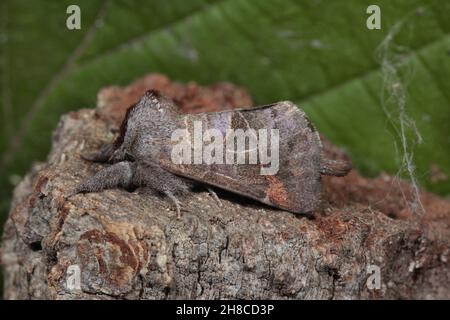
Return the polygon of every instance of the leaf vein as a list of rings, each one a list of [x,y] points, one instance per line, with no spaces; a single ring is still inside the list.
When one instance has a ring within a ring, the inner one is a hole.
[[[18,129],[13,135],[12,139],[7,147],[5,152],[1,159],[2,166],[5,166],[11,162],[15,153],[19,149],[23,142],[25,136],[27,135],[29,127],[35,116],[43,106],[47,98],[50,94],[73,68],[77,60],[82,54],[87,47],[97,31],[97,21],[103,18],[112,0],[105,0],[101,6],[92,24],[78,45],[70,55],[60,70],[56,73],[54,75],[50,81],[38,95],[21,122]]]

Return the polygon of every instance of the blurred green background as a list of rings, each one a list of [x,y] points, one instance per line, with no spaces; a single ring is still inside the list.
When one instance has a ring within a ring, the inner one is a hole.
[[[194,81],[205,85],[221,81],[229,81],[248,88],[257,105],[282,100],[293,100],[305,110],[322,133],[351,154],[355,164],[365,175],[373,176],[382,171],[407,176],[403,147],[405,141],[414,158],[415,174],[421,186],[442,195],[450,195],[450,184],[448,180],[435,181],[433,171],[450,177],[450,0],[400,0],[369,1],[361,0],[269,0],[173,0],[149,1],[127,0],[60,0],[56,1],[2,0],[0,4],[0,65],[1,85],[0,188],[1,220],[5,220],[13,187],[27,171],[34,160],[44,160],[50,146],[51,134],[61,114],[84,107],[94,107],[98,90],[104,86],[114,84],[124,85],[147,73],[160,72],[177,81]],[[81,9],[81,30],[66,29],[66,7],[76,3]],[[381,30],[369,30],[366,26],[367,8],[371,3],[381,7]],[[424,142],[418,144],[418,131]]]

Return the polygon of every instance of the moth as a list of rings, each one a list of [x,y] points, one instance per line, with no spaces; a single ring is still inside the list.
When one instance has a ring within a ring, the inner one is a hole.
[[[256,200],[267,205],[295,213],[310,213],[320,208],[321,196],[321,175],[345,176],[351,168],[350,162],[325,159],[322,153],[322,144],[318,133],[305,114],[292,102],[284,101],[258,107],[217,112],[194,114],[182,114],[173,101],[156,91],[151,90],[146,92],[140,100],[129,108],[121,125],[119,134],[113,143],[107,144],[94,153],[81,156],[86,160],[111,164],[77,186],[72,194],[94,192],[112,188],[146,188],[165,196],[172,200],[176,208],[177,216],[181,215],[181,199],[189,194],[194,187],[203,184],[218,201],[217,196],[211,187],[223,189],[236,194]],[[271,170],[267,159],[277,161],[275,170]],[[240,149],[233,147],[241,137]],[[271,140],[267,138],[270,133],[276,133]],[[180,140],[186,140],[180,148]],[[176,147],[181,153],[173,153]]]

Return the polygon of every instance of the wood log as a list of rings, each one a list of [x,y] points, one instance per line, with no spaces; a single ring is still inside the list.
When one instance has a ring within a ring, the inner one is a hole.
[[[117,189],[66,198],[67,193],[82,180],[100,169],[103,165],[90,163],[81,159],[80,154],[97,148],[103,143],[112,141],[125,111],[147,89],[154,88],[173,98],[186,111],[195,112],[251,105],[251,99],[245,91],[230,84],[220,84],[208,87],[173,83],[161,75],[150,75],[125,88],[111,87],[99,92],[97,109],[85,109],[63,115],[53,135],[52,149],[45,163],[37,163],[17,187],[2,239],[1,260],[4,271],[4,298],[9,299],[395,299],[450,298],[449,240],[450,232],[450,201],[422,191],[420,199],[425,210],[424,214],[415,214],[409,207],[414,193],[407,182],[384,174],[374,179],[363,178],[354,170],[345,178],[324,178],[323,209],[309,217],[273,209],[225,192],[219,192],[222,207],[206,192],[200,190],[185,200],[183,218],[178,220],[169,200],[139,190],[131,191]],[[325,151],[334,158],[347,157],[340,150],[325,141]]]

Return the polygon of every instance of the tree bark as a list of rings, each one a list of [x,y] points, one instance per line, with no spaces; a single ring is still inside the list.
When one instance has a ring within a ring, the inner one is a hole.
[[[86,109],[64,115],[53,135],[53,146],[46,163],[35,164],[30,172],[16,188],[9,217],[4,230],[1,255],[4,269],[4,295],[6,299],[215,299],[222,298],[245,299],[343,299],[450,298],[449,242],[450,230],[450,202],[424,191],[420,197],[426,213],[414,214],[409,207],[413,197],[411,187],[405,182],[384,174],[375,179],[362,178],[355,170],[345,178],[324,178],[323,209],[311,218],[269,208],[227,193],[219,193],[222,207],[206,192],[200,190],[184,201],[184,215],[179,221],[169,200],[138,190],[133,192],[117,189],[65,198],[72,188],[103,166],[83,161],[79,155],[99,147],[102,143],[111,141],[127,106],[131,105],[146,89],[155,88],[174,98],[185,110],[194,112],[249,105],[252,101],[245,91],[228,84],[220,84],[206,88],[191,84],[185,86],[175,83],[160,75],[150,75],[125,88],[112,87],[100,91],[97,109]],[[333,158],[346,157],[341,151],[325,142],[326,153]],[[80,271],[80,288],[73,285],[74,269]]]

